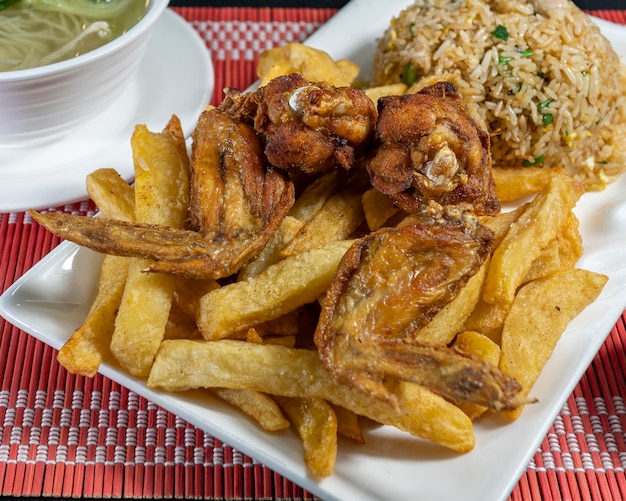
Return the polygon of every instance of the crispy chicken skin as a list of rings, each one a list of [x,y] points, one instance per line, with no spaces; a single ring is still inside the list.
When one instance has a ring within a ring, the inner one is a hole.
[[[326,295],[314,339],[322,360],[335,382],[351,385],[375,397],[397,406],[397,399],[384,383],[388,381],[405,381],[420,384],[454,401],[469,401],[495,409],[509,409],[519,405],[515,395],[522,389],[514,380],[490,364],[447,347],[426,345],[416,339],[417,333],[446,305],[452,300],[486,260],[492,248],[493,236],[491,231],[479,225],[473,217],[452,214],[431,203],[411,224],[392,228],[382,228],[358,241],[348,250]]]
[[[234,119],[250,123],[265,139],[265,153],[272,166],[287,170],[297,170],[309,174],[319,174],[339,167],[350,169],[353,165],[358,152],[362,150],[373,140],[377,112],[373,103],[361,90],[350,87],[334,87],[325,82],[311,83],[297,73],[276,78],[255,92],[241,93],[234,89],[226,89],[226,95],[219,108]]]
[[[469,115],[467,107],[451,82],[440,82],[423,89],[420,93],[380,98],[378,102],[379,117],[376,128],[378,144],[367,165],[372,184],[376,189],[390,196],[399,207],[409,212],[414,212],[428,200],[435,200],[444,206],[464,204],[470,206],[477,215],[493,215],[499,212],[500,204],[495,192],[495,185],[491,171],[490,143],[487,133],[481,129]]]
[[[265,161],[259,139],[249,126],[233,120],[217,109],[202,113],[193,134],[190,208],[192,229],[181,230],[160,226],[126,223],[98,218],[88,218],[62,213],[41,214],[31,211],[33,218],[56,235],[97,251],[109,254],[141,257],[153,260],[146,271],[168,272],[192,278],[220,278],[232,275],[245,264],[256,257],[277,229],[294,202],[294,187],[285,172],[273,168]]]

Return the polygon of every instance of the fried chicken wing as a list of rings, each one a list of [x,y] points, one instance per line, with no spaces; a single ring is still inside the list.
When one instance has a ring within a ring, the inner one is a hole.
[[[276,167],[287,170],[297,170],[309,174],[317,174],[329,171],[337,167],[350,169],[353,165],[357,154],[373,140],[377,112],[374,104],[361,90],[350,87],[334,87],[325,82],[311,83],[296,73],[276,78],[254,92],[240,94],[236,89],[226,89],[226,95],[219,108],[233,118],[251,124],[265,139],[265,153],[270,163]]]
[[[515,397],[521,388],[517,382],[490,364],[449,347],[425,345],[417,340],[416,335],[460,290],[479,269],[490,253],[493,237],[491,231],[479,225],[473,217],[452,214],[431,203],[412,224],[391,228],[382,228],[353,244],[342,260],[334,281],[326,294],[314,340],[323,362],[332,378],[337,382],[351,385],[375,397],[397,405],[397,399],[384,383],[399,380],[420,384],[454,401],[469,401],[495,409],[513,408],[520,404]]]
[[[500,211],[500,204],[495,192],[495,184],[492,176],[489,137],[472,119],[465,104],[451,82],[439,82],[415,94],[383,97],[378,102],[378,118],[376,132],[379,143],[367,166],[373,187],[390,196],[396,205],[409,212],[414,212],[429,200],[434,200],[445,206],[465,204],[471,206],[476,214],[494,215]]]
[[[221,278],[231,275],[255,258],[274,233],[294,202],[294,186],[284,172],[273,168],[265,161],[259,139],[249,126],[233,120],[217,109],[203,112],[193,134],[191,166],[192,170],[190,208],[192,229],[181,230],[160,226],[127,223],[96,218],[88,218],[62,213],[41,214],[31,211],[33,218],[56,235],[103,253],[152,259],[147,271],[168,272],[192,278]]]

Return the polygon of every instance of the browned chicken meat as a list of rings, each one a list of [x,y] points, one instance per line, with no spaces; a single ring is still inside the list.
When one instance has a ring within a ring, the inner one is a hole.
[[[265,86],[254,92],[240,93],[234,89],[226,89],[226,94],[220,108],[231,117],[251,124],[265,139],[265,154],[272,165],[281,169],[301,171],[308,174],[318,174],[340,167],[348,170],[353,166],[357,153],[370,143],[373,138],[377,114],[374,104],[361,90],[350,87],[334,87],[325,82],[310,83],[297,73],[273,79]]]
[[[373,187],[390,196],[396,205],[409,212],[414,212],[428,200],[434,200],[443,205],[469,205],[476,214],[491,215],[498,213],[500,209],[491,170],[490,144],[488,134],[481,129],[469,115],[467,107],[451,82],[439,82],[415,94],[383,97],[378,102],[379,115],[376,132],[379,143],[367,166]]]
[[[348,250],[324,299],[320,318],[314,339],[322,360],[335,382],[351,385],[375,397],[397,406],[397,399],[385,383],[391,381],[404,381],[420,384],[456,402],[469,401],[495,409],[511,409],[521,404],[515,397],[521,388],[517,382],[492,365],[451,348],[420,343],[416,335],[460,290],[479,269],[490,253],[493,237],[491,231],[479,225],[473,217],[452,214],[431,203],[416,219],[413,224],[378,230],[358,241]]]
[[[233,120],[217,109],[202,113],[193,135],[191,166],[192,170],[190,205],[192,229],[180,230],[166,227],[126,223],[98,218],[81,217],[63,213],[41,214],[31,211],[33,218],[58,236],[103,253],[147,258],[153,260],[148,271],[168,272],[194,278],[221,278],[231,275],[256,256],[275,232],[294,202],[294,187],[285,172],[273,168],[266,163],[258,136],[250,126]]]

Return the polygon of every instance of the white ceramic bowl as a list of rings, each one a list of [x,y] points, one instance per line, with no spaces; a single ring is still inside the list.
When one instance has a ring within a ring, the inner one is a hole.
[[[168,0],[150,0],[151,5],[142,19],[124,34],[101,47],[72,59],[36,68],[12,71],[0,72],[0,146],[21,146],[50,141],[66,134],[105,110],[117,99],[131,79],[145,50],[155,23],[168,5]]]

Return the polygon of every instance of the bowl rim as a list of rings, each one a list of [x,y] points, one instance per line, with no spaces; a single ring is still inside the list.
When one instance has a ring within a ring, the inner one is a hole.
[[[70,59],[32,68],[7,71],[0,71],[0,84],[4,82],[16,82],[26,80],[35,79],[44,76],[49,76],[71,70],[83,64],[89,64],[110,54],[117,51],[120,47],[134,40],[146,32],[157,20],[168,6],[170,0],[149,0],[149,6],[144,16],[133,26],[125,33],[100,47],[86,53]]]

